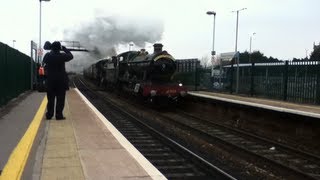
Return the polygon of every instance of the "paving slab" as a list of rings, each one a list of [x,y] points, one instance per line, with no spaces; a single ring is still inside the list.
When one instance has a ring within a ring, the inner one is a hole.
[[[85,179],[77,147],[76,141],[72,124],[72,120],[69,111],[69,106],[67,102],[66,104],[64,112],[67,120],[46,120],[48,124],[48,130],[46,138],[46,143],[43,157],[42,161],[41,176],[40,180],[44,180],[73,179],[80,180]]]
[[[70,113],[72,116],[73,125],[78,147],[78,148],[86,179],[91,179],[95,180],[100,179],[126,179],[137,178],[152,179],[144,169],[140,165],[115,138],[112,134],[98,118],[98,117],[86,104],[75,91],[69,93],[69,97],[68,101],[70,108]],[[80,111],[78,107],[82,107]]]

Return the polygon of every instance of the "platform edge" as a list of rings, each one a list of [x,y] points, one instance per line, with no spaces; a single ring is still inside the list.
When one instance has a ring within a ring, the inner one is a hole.
[[[87,105],[91,108],[92,111],[96,113],[100,120],[108,129],[119,142],[129,153],[142,167],[149,175],[152,179],[166,179],[166,177],[148,161],[132,144],[115,128],[88,100],[76,87],[75,89],[76,91]]]
[[[4,168],[0,177],[0,180],[5,180],[10,179],[14,180],[17,179],[21,179],[21,177],[25,167],[30,154],[31,149],[33,145],[34,141],[39,129],[46,108],[47,100],[46,96],[45,96],[42,101],[40,106],[28,128],[23,136],[20,140],[19,142],[12,152]]]

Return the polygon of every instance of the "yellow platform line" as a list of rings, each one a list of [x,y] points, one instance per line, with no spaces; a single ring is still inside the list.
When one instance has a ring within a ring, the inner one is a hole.
[[[27,130],[11,154],[6,165],[5,166],[0,177],[0,180],[17,180],[21,179],[22,174],[29,156],[31,149],[39,128],[45,112],[47,102],[47,98],[45,96],[34,118],[29,126]]]

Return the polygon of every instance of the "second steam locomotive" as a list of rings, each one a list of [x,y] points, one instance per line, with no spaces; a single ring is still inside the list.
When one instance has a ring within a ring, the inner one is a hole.
[[[187,89],[180,83],[171,81],[176,69],[175,59],[166,51],[162,51],[163,44],[154,44],[154,51],[151,55],[143,49],[139,51],[128,51],[112,57],[113,58],[102,59],[88,68],[84,70],[84,76],[91,79],[95,80],[99,86],[105,87],[107,89],[115,89],[141,97],[150,102],[159,103],[163,101],[170,102],[177,102],[187,95]]]

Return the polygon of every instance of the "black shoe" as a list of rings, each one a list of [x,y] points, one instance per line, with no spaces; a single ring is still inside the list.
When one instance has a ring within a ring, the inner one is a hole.
[[[54,115],[50,115],[47,111],[46,115],[46,119],[49,120],[51,120],[53,116]]]
[[[67,118],[63,117],[56,117],[56,120],[65,120]]]

